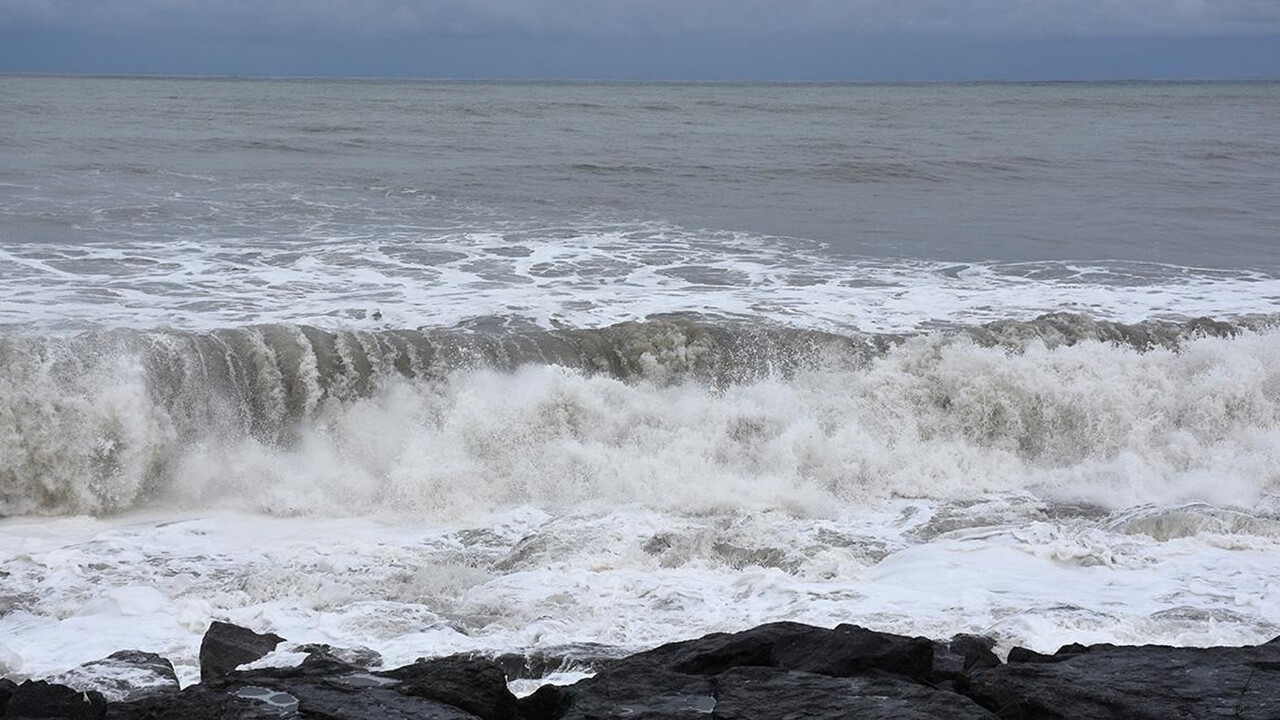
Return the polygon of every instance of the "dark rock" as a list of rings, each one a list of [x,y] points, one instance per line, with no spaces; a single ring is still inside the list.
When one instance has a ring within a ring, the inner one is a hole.
[[[716,720],[776,720],[780,718],[803,718],[807,720],[959,720],[995,720],[996,716],[964,696],[932,688],[899,678],[881,675],[838,677],[758,667],[744,667],[727,671],[714,678],[717,700],[712,717]]]
[[[1015,646],[1010,651],[1007,657],[1007,662],[1012,663],[1052,663],[1060,661],[1064,656],[1047,655],[1030,650],[1019,646]]]
[[[1280,720],[1280,639],[1256,647],[1207,649],[1067,645],[1051,656],[1018,648],[1004,666],[991,654],[991,639],[961,634],[944,643],[879,633],[849,624],[830,629],[778,622],[735,634],[714,634],[604,663],[597,675],[568,687],[545,686],[519,701],[506,689],[507,678],[500,666],[489,659],[459,656],[426,660],[385,672],[373,672],[320,645],[299,667],[231,671],[180,691],[109,704],[99,695],[46,683],[0,683],[0,718],[107,718],[111,720],[180,720],[309,718],[323,720],[410,720],[585,720],[626,717],[630,720],[735,720],[855,718],[953,718],[957,720],[1149,720],[1217,718]]]
[[[102,694],[108,702],[129,701],[152,695],[179,691],[180,685],[172,664],[169,660],[157,654],[133,650],[118,651],[104,659],[86,663],[78,667],[47,679],[52,682],[68,686],[81,691],[93,690]]]
[[[781,639],[817,629],[796,623],[781,622],[763,625],[740,633],[715,633],[697,639],[669,644],[625,658],[619,665],[628,667],[647,664],[667,668],[681,673],[703,675],[711,675],[737,666],[772,666],[772,649]]]
[[[705,675],[716,674],[732,667],[751,666],[773,667],[841,677],[876,669],[916,678],[928,678],[932,667],[933,643],[925,638],[910,638],[868,630],[854,625],[841,625],[832,630],[788,622],[778,622],[733,634],[714,634],[698,639],[664,646],[626,659],[625,663],[642,662],[659,664],[681,673]]]
[[[375,675],[398,681],[397,692],[413,696],[432,699],[460,708],[485,720],[512,720],[517,715],[517,700],[507,687],[507,678],[501,669],[490,660],[460,656],[420,660],[411,665]]]
[[[7,703],[9,699],[17,688],[17,684],[8,679],[0,678],[0,717],[3,717]]]
[[[148,698],[138,702],[111,704],[107,720],[200,720],[216,718],[278,719],[282,717],[300,717],[321,720],[408,720],[419,718],[438,720],[479,720],[476,715],[437,700],[403,693],[398,681],[373,674],[360,667],[326,657],[312,656],[295,668],[270,668],[233,672],[215,680],[188,688],[175,696]]]
[[[711,679],[662,669],[653,665],[630,665],[624,670],[614,669],[606,673],[582,681],[564,690],[570,697],[571,705],[563,716],[564,720],[599,720],[624,717],[630,720],[707,720],[716,703]]]
[[[3,720],[28,720],[47,719],[70,720],[100,720],[105,717],[106,701],[99,692],[82,692],[63,685],[52,684],[42,681],[28,681],[16,687],[5,706]]]
[[[1125,720],[1167,720],[1171,718],[1237,718],[1243,720],[1274,720],[1280,717],[1280,644],[1273,642],[1262,646],[1238,648],[1177,648],[1158,646],[1091,646],[1085,651],[1052,656],[1053,661],[1018,662],[974,673],[967,691],[974,699],[1006,720],[1104,719]]]
[[[188,687],[177,694],[155,695],[133,701],[108,704],[105,719],[110,720],[280,720],[281,714],[257,702],[220,691],[203,684]]]
[[[502,669],[508,680],[535,678],[541,678],[553,673],[574,670],[584,670],[598,672],[619,659],[620,655],[614,647],[586,643],[578,645],[570,645],[525,653],[511,653],[494,656],[489,658]]]
[[[202,680],[214,679],[225,675],[241,665],[255,661],[273,651],[284,639],[273,634],[261,634],[229,623],[214,621],[203,638],[199,654]]]
[[[438,720],[477,720],[477,714],[423,693],[413,693],[420,687],[368,672],[362,668],[330,659],[312,657],[297,668],[267,669],[250,673],[234,673],[230,679],[242,686],[239,693],[243,695],[245,688],[259,687],[287,694],[297,700],[299,713],[304,717],[329,720],[368,720],[426,718]],[[482,696],[488,688],[478,686],[474,691]],[[469,698],[459,696],[459,700],[466,702]]]
[[[933,661],[933,642],[925,638],[910,638],[873,631],[854,625],[845,624],[825,632],[805,634],[783,640],[774,649],[774,659],[777,667],[839,677],[846,677],[871,670],[880,670],[913,678],[925,679],[929,677]]]
[[[932,641],[879,633],[848,624],[829,629],[781,621],[734,634],[712,634],[699,639],[667,645],[608,664],[597,676],[564,689],[571,701],[565,720],[583,720],[621,716],[658,720],[721,717],[723,692],[738,692],[724,717],[762,718],[807,717],[810,711],[820,713],[814,717],[851,717],[846,707],[860,685],[868,685],[867,698],[892,690],[909,698],[895,704],[884,701],[886,718],[930,693],[939,693],[938,706],[949,704],[966,709],[953,717],[990,717],[989,713],[958,694],[926,688],[909,679],[930,677],[934,651]],[[862,677],[853,682],[846,678],[887,673],[902,676],[894,681]],[[780,706],[771,705],[775,691],[789,698]],[[754,688],[762,683],[768,687],[756,694]],[[824,692],[835,692],[833,697],[821,697]]]
[[[327,657],[356,666],[368,669],[381,667],[383,660],[381,655],[376,651],[366,647],[338,648],[325,644],[306,644],[296,647],[297,651],[310,655]]]
[[[554,685],[543,685],[533,693],[517,700],[517,709],[519,717],[523,720],[554,720],[564,715],[572,703],[572,694],[563,687]]]
[[[1060,647],[1059,650],[1054,654],[1057,656],[1071,655],[1080,653],[1089,652],[1091,648],[1077,643],[1073,643]]]
[[[987,637],[965,634],[958,634],[946,642],[934,642],[933,662],[930,679],[934,684],[957,680],[977,670],[1000,666],[1000,661],[993,651],[995,640]]]

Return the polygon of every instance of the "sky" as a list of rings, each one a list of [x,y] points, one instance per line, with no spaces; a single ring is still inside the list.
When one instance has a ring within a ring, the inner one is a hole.
[[[1280,78],[1280,0],[0,0],[0,72],[41,72],[585,79],[872,81],[881,80]]]

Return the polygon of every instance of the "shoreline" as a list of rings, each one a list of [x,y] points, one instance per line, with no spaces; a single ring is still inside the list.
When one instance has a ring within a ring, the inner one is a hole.
[[[770,623],[737,633],[716,633],[620,658],[455,655],[421,659],[402,667],[378,670],[378,654],[316,645],[289,648],[304,659],[292,667],[241,668],[267,656],[286,639],[215,621],[200,646],[201,682],[181,689],[170,661],[152,653],[122,651],[47,681],[0,682],[0,718],[130,719],[135,718],[442,718],[452,720],[577,720],[614,717],[667,719],[863,718],[1052,719],[1214,717],[1273,719],[1280,713],[1280,637],[1256,646],[1196,648],[1070,644],[1049,655],[1017,647],[1003,663],[992,651],[993,639],[970,634],[939,640],[878,632],[848,623],[829,629],[791,622]],[[510,682],[543,678],[574,668],[595,673],[570,685],[544,684],[525,697],[510,692]]]

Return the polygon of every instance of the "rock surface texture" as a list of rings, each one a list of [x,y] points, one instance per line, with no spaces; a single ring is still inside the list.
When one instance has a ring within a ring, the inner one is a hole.
[[[136,700],[147,696],[180,691],[180,686],[178,678],[170,661],[156,654],[132,650],[115,652],[106,658],[84,664],[78,667],[47,679],[51,683],[63,685],[82,691],[95,691],[101,693],[107,701],[115,702]]]
[[[569,686],[545,685],[528,697],[516,698],[507,688],[513,656],[493,659],[460,656],[426,659],[393,670],[376,671],[343,650],[324,647],[293,668],[233,669],[270,651],[282,639],[215,622],[202,646],[203,682],[177,691],[166,660],[130,650],[61,676],[82,689],[44,682],[0,682],[0,717],[136,720],[281,719],[587,720],[601,718],[640,720],[823,720],[829,718],[999,720],[1154,720],[1215,718],[1280,719],[1280,639],[1259,646],[1236,648],[1189,648],[1068,645],[1051,656],[1017,648],[1001,664],[987,638],[963,635],[941,642],[877,632],[849,624],[827,629],[792,623],[773,623],[735,634],[715,634],[617,659],[592,657],[594,676]],[[110,695],[87,687],[85,678],[105,678],[95,683]],[[519,666],[526,672],[544,661]]]
[[[260,634],[245,628],[219,621],[214,621],[203,638],[199,654],[202,681],[209,681],[223,676],[240,666],[258,660],[274,650],[284,639],[273,634]]]

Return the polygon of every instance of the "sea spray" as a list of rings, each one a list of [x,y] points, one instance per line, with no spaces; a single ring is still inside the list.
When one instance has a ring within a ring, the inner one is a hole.
[[[1205,321],[1122,325],[1057,314],[1027,323],[1001,323],[911,336],[841,335],[776,327],[665,320],[593,330],[487,334],[455,331],[331,332],[293,325],[204,332],[118,332],[62,339],[18,336],[3,339],[4,384],[0,386],[0,513],[110,513],[146,505],[229,506],[277,514],[417,513],[443,518],[516,505],[567,507],[634,503],[659,508],[813,508],[886,497],[961,499],[1017,490],[1109,506],[1200,500],[1249,507],[1275,493],[1280,466],[1280,331]]]

